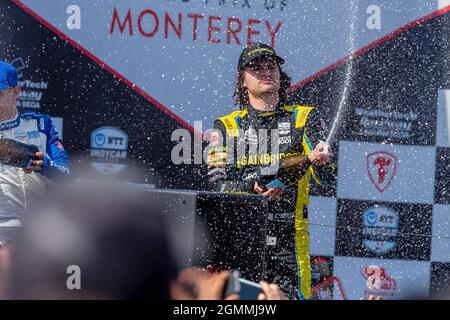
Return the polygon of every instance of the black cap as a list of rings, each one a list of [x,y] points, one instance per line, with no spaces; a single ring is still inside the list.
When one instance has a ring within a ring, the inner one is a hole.
[[[265,44],[261,43],[257,43],[252,45],[251,45],[244,49],[241,54],[239,60],[238,66],[238,70],[242,69],[250,62],[256,59],[261,57],[265,57],[270,58],[274,60],[280,65],[284,63],[284,59],[278,56],[273,48]]]

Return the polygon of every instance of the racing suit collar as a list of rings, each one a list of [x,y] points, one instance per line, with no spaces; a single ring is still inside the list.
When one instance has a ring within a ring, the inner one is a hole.
[[[284,112],[283,108],[282,110],[282,105],[283,105],[280,101],[275,108],[273,110],[269,111],[263,111],[253,108],[255,107],[249,106],[248,108],[249,116],[252,117],[265,117],[283,114]]]

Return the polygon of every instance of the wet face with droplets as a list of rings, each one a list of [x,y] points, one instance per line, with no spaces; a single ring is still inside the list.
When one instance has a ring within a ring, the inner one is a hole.
[[[278,93],[280,86],[280,69],[278,65],[275,60],[269,59],[259,59],[251,62],[247,65],[244,71],[244,79],[243,83],[251,96],[259,97],[265,94]]]
[[[0,114],[10,114],[16,110],[16,100],[18,95],[20,91],[19,87],[13,87],[15,88],[11,88],[4,90],[0,91]]]

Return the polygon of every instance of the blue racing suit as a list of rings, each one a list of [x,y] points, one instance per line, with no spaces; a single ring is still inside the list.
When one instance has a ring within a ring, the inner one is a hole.
[[[11,233],[6,231],[16,229],[21,226],[21,220],[23,212],[27,209],[29,203],[38,197],[46,190],[47,186],[56,180],[61,177],[68,176],[70,172],[70,164],[68,156],[61,142],[53,122],[49,116],[32,112],[27,113],[17,113],[13,119],[0,122],[0,139],[7,138],[27,144],[35,145],[44,155],[43,160],[44,164],[40,172],[25,173],[22,168],[15,167],[4,164],[0,164],[0,239],[9,240]]]

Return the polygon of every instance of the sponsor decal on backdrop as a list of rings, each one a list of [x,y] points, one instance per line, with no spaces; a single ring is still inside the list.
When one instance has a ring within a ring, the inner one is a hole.
[[[416,124],[418,120],[418,114],[413,111],[404,112],[400,110],[398,99],[395,91],[388,89],[384,89],[377,94],[376,101],[373,106],[356,106],[354,110],[354,118],[358,123],[355,134],[358,136],[367,137],[379,137],[385,139],[389,138],[400,139],[408,139],[412,138]]]
[[[337,196],[341,198],[359,200],[405,203],[412,203],[429,204],[433,203],[433,195],[435,184],[436,147],[412,145],[372,143],[368,142],[354,142],[340,140],[339,147],[337,190]]]
[[[391,259],[419,261],[429,261],[430,257],[433,205],[423,205],[419,204],[370,201],[359,201],[343,199],[338,199],[336,226],[336,238],[335,255],[350,257],[371,257],[379,259]]]
[[[90,155],[92,160],[91,165],[96,171],[106,174],[117,173],[122,171],[127,167],[125,163],[127,157],[128,143],[128,135],[123,131],[114,127],[102,127],[95,130],[91,133],[91,151]]]
[[[375,187],[379,192],[384,192],[390,185],[395,177],[398,161],[396,156],[391,153],[384,151],[378,151],[370,153],[366,156],[366,164],[367,170],[370,180]]]
[[[397,212],[391,208],[376,206],[365,210],[363,216],[363,245],[370,251],[379,255],[385,254],[391,251],[396,247],[397,243],[396,236],[397,238],[399,220]]]
[[[407,139],[411,138],[414,131],[413,126],[414,122],[418,119],[418,114],[412,111],[406,112],[379,109],[371,110],[360,107],[355,107],[356,119],[359,119],[358,123],[359,123],[358,129],[356,132],[357,136],[391,138],[402,139]]]
[[[196,42],[202,40],[210,44],[221,44],[242,46],[243,44],[249,45],[257,41],[257,37],[263,37],[264,41],[268,43],[275,47],[276,39],[283,25],[282,21],[278,21],[252,17],[248,19],[237,18],[236,16],[230,17],[215,15],[208,15],[191,12],[181,12],[175,13],[167,11],[163,12],[147,8],[139,12],[130,8],[126,11],[121,8],[114,7],[111,19],[109,33],[127,35],[131,37],[156,38],[167,40],[185,40]],[[282,1],[281,11],[288,5]]]
[[[39,81],[35,80],[26,79],[22,71],[26,69],[26,65],[22,57],[18,57],[10,62],[16,69],[18,74],[18,83],[21,88],[16,104],[20,111],[22,109],[37,111],[41,108],[41,104],[44,96],[48,88],[49,82],[40,80]]]
[[[390,276],[386,270],[386,268],[376,265],[370,265],[362,268],[362,275],[366,282],[367,289],[365,291],[365,296],[366,298],[370,296],[392,297],[396,295],[397,289],[397,283],[394,277]]]

